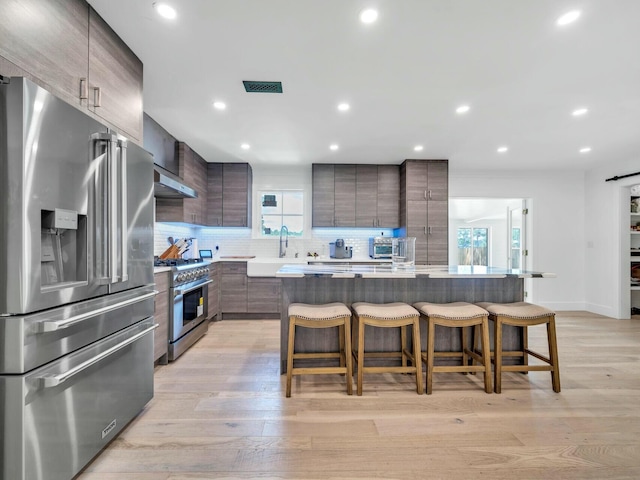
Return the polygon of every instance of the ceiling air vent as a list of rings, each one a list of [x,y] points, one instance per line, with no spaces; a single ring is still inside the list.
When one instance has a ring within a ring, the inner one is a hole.
[[[282,82],[254,81],[243,81],[246,92],[253,93],[283,93],[282,86]]]

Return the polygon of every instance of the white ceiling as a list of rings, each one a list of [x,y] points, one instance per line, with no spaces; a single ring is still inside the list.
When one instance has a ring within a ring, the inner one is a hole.
[[[157,16],[150,0],[88,0],[144,63],[144,110],[179,140],[185,141],[209,161],[246,161],[255,164],[364,163],[398,163],[407,158],[449,158],[450,170],[507,169],[585,170],[608,161],[640,158],[640,0],[166,0],[178,10],[178,18],[171,22]],[[241,80],[282,81],[284,94],[246,93]],[[579,8],[583,13],[576,23],[560,28],[554,22],[563,12]],[[380,15],[376,24],[364,25],[357,19],[362,8],[376,6]],[[465,102],[472,107],[469,113],[460,117],[454,109]],[[575,119],[570,112],[579,107],[588,107],[589,114]],[[224,100],[228,107],[223,113],[211,107],[214,100]],[[335,106],[344,101],[351,103],[351,111],[340,114]],[[499,145],[509,145],[506,155],[495,152]],[[593,148],[589,154],[577,153],[585,145]],[[329,151],[331,142],[341,145],[339,151]],[[239,147],[244,141],[252,146],[247,152]],[[416,144],[425,145],[422,152],[412,151]]]

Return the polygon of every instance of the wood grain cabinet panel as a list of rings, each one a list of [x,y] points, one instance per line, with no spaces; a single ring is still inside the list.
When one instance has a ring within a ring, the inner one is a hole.
[[[141,145],[143,136],[143,105],[142,100],[143,68],[142,63],[131,50],[94,10],[83,0],[3,0],[0,5],[0,75],[23,75],[67,102],[84,111]]]
[[[248,289],[247,293],[248,299],[248,313],[280,313],[281,297],[280,287],[281,283],[280,279],[272,278],[248,277]]]
[[[333,227],[335,224],[334,214],[335,208],[335,178],[334,165],[330,164],[312,164],[312,227]]]
[[[219,163],[207,163],[207,194],[206,217],[206,221],[207,225],[217,227],[223,226],[223,164]]]
[[[209,280],[213,281],[208,286],[208,296],[207,294],[208,302],[208,319],[212,319],[219,317],[220,309],[220,269],[219,264],[209,264]]]
[[[223,226],[238,227],[251,227],[252,169],[248,163],[222,163],[223,175],[223,218],[222,222]]]
[[[407,236],[416,237],[416,264],[443,265],[448,264],[448,162],[444,160],[407,160],[401,166],[401,224],[406,230]]]
[[[378,226],[378,165],[363,165],[356,165],[355,203],[355,227],[374,227]]]
[[[220,307],[221,313],[247,313],[247,286],[246,263],[242,262],[223,262],[221,268],[221,286],[220,290],[221,294],[220,303]]]
[[[171,272],[162,272],[154,274],[155,288],[158,292],[155,298],[154,320],[159,326],[154,331],[154,362],[160,360],[160,363],[167,364],[168,342],[169,304],[169,284]]]
[[[399,212],[400,194],[400,169],[399,165],[377,165],[377,227],[396,228],[400,226],[400,216]]]
[[[336,227],[354,227],[356,224],[356,165],[334,165],[334,172],[335,206],[334,215]]]
[[[8,76],[15,75],[23,75],[69,103],[86,110],[88,102],[80,100],[80,80],[88,78],[89,34],[88,6],[84,0],[1,0],[0,5],[0,55],[9,62],[0,62],[0,74]]]
[[[127,135],[141,142],[143,135],[143,67],[142,62],[97,13],[89,6],[89,97],[88,105],[90,110],[108,122],[112,123]]]

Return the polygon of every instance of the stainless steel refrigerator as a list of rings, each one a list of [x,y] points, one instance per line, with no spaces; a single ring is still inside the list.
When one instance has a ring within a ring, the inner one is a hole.
[[[26,79],[14,77],[0,87],[0,478],[15,480],[70,480],[136,415],[153,396],[153,159],[148,152],[112,132],[105,126]]]

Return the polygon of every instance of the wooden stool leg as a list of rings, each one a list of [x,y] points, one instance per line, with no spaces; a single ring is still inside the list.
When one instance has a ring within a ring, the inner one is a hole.
[[[294,351],[295,335],[295,317],[291,316],[289,320],[288,346],[287,355],[287,370],[286,393],[286,397],[290,397],[291,395],[292,380],[293,360]]]
[[[433,367],[434,361],[435,339],[435,325],[432,318],[430,316],[428,319],[428,333],[427,356],[427,361],[426,384],[426,394],[428,395],[432,393]]]
[[[364,345],[365,323],[363,319],[359,319],[358,324],[358,360],[357,383],[357,395],[362,396],[364,358]]]
[[[352,395],[352,377],[353,373],[352,362],[352,349],[351,334],[350,317],[345,317],[344,334],[344,342],[342,345],[344,348],[344,357],[346,364],[346,375],[347,391],[348,395]]]
[[[339,327],[338,325],[339,341],[339,351],[343,351],[342,350],[345,344],[345,327],[344,325],[340,325]],[[345,356],[341,355],[340,356],[339,363],[340,367],[345,367]]]
[[[405,354],[406,342],[407,335],[406,332],[406,326],[402,326],[398,328],[400,328],[401,340],[401,350],[402,366],[405,367],[407,366],[407,355]]]
[[[522,326],[522,345],[523,357],[522,364],[526,366],[529,364],[529,356],[527,352],[528,348],[528,327],[524,326],[523,328]],[[528,371],[523,371],[522,373],[526,375],[528,374]]]
[[[413,340],[413,351],[414,365],[416,368],[416,389],[418,394],[423,394],[422,373],[421,347],[420,345],[419,317],[414,318],[412,334]]]
[[[468,355],[466,354],[467,342],[467,328],[465,327],[460,327],[461,333],[461,343],[462,361],[462,365],[464,366],[468,366],[469,362]],[[467,375],[469,373],[467,372],[463,372],[463,374]]]
[[[547,330],[549,349],[549,357],[553,368],[551,372],[552,378],[552,385],[554,392],[559,393],[561,390],[558,359],[555,320],[555,316],[551,316],[547,325]]]
[[[485,393],[492,393],[491,376],[491,367],[490,344],[488,323],[488,319],[484,317],[481,326],[475,325],[474,327],[474,333],[479,326],[481,329],[481,336],[482,357],[485,369],[484,373]]]
[[[499,316],[496,316],[495,321],[494,343],[495,353],[495,361],[494,384],[494,389],[495,393],[501,393],[501,386],[502,364],[502,322]]]

